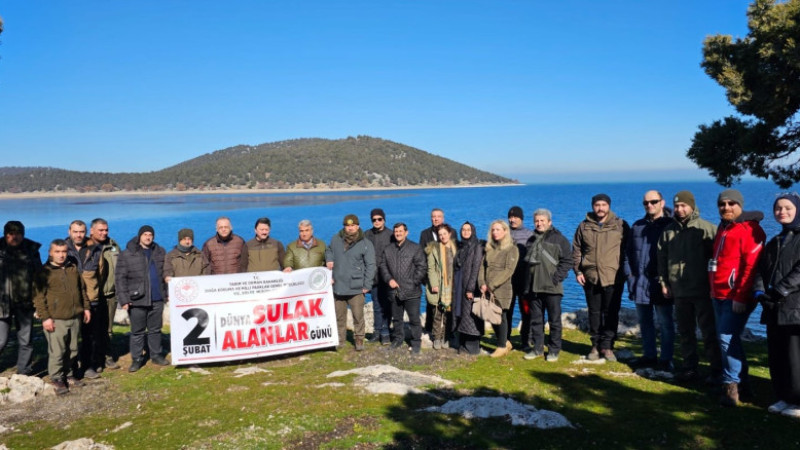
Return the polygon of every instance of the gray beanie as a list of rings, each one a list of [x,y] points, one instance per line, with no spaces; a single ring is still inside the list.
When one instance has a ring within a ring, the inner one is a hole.
[[[726,189],[719,194],[717,202],[718,204],[724,200],[728,200],[733,201],[739,204],[743,209],[744,205],[744,199],[742,195],[738,190],[734,189]]]

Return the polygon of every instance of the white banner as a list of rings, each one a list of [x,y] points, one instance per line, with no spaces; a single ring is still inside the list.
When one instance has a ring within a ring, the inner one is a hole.
[[[339,344],[331,282],[331,273],[327,268],[317,267],[284,273],[278,271],[172,278],[169,284],[172,364],[176,365],[205,363],[254,358],[330,347]]]

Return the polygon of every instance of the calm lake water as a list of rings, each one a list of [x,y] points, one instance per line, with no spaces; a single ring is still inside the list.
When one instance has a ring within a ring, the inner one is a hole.
[[[223,214],[231,218],[235,232],[247,240],[253,236],[253,224],[258,217],[267,216],[273,221],[271,236],[285,243],[297,238],[297,224],[302,218],[313,221],[316,236],[327,241],[340,229],[343,216],[351,213],[359,215],[363,228],[370,228],[369,211],[376,207],[384,208],[389,226],[401,220],[409,226],[411,240],[417,240],[421,229],[430,226],[429,213],[435,207],[444,209],[446,222],[457,228],[468,220],[476,225],[479,235],[485,239],[491,220],[506,218],[508,209],[515,204],[521,206],[525,213],[525,226],[532,228],[532,212],[538,207],[552,210],[554,224],[569,240],[590,207],[590,198],[601,191],[611,196],[612,210],[630,223],[643,216],[642,195],[649,189],[660,190],[671,205],[670,197],[685,188],[693,192],[702,217],[717,224],[716,197],[723,188],[711,182],[659,182],[653,183],[564,184],[532,185],[480,188],[444,188],[416,190],[268,194],[213,194],[133,196],[90,196],[32,199],[0,199],[1,221],[20,220],[26,225],[26,237],[45,244],[56,238],[66,237],[69,221],[80,219],[88,223],[98,216],[109,221],[110,236],[124,246],[144,223],[152,225],[156,231],[156,241],[168,250],[176,244],[178,230],[187,227],[195,231],[195,243],[198,247],[215,233],[215,219]],[[770,182],[750,181],[737,186],[745,198],[744,210],[760,210],[766,214],[762,226],[770,237],[776,235],[780,228],[772,217],[771,208],[779,189]],[[564,310],[570,311],[586,307],[583,291],[571,275],[565,283]],[[758,324],[760,308],[752,314],[749,327],[759,334],[765,334],[764,328]],[[634,307],[625,296],[622,307]],[[42,258],[46,258],[47,247],[42,247]]]

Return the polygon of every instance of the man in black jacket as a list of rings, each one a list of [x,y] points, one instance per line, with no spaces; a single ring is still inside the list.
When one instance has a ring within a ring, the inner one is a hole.
[[[389,296],[391,300],[393,324],[393,348],[400,348],[404,341],[404,332],[403,319],[404,313],[408,313],[412,337],[411,344],[413,353],[419,353],[421,346],[421,324],[420,319],[421,285],[427,273],[427,262],[422,248],[414,242],[407,240],[408,232],[407,226],[403,223],[396,223],[393,228],[395,242],[386,247],[380,261],[380,271],[381,277],[388,285],[391,290]]]
[[[158,365],[166,365],[170,363],[162,355],[161,334],[163,309],[166,296],[163,273],[166,251],[154,241],[154,229],[147,224],[140,228],[137,236],[129,241],[125,250],[119,256],[115,277],[117,296],[120,305],[129,313],[131,326],[130,349],[132,360],[129,372],[137,372],[144,364],[144,344],[146,335],[151,361]]]
[[[392,315],[390,302],[388,296],[389,289],[387,284],[380,279],[380,275],[377,270],[371,292],[371,300],[373,312],[373,316],[374,330],[369,342],[380,342],[384,345],[389,345],[390,341],[390,326]],[[373,227],[364,233],[366,238],[371,241],[375,250],[376,263],[380,268],[380,261],[382,257],[384,249],[394,240],[392,231],[388,230],[385,225],[385,213],[381,208],[376,208],[371,211],[371,218]]]

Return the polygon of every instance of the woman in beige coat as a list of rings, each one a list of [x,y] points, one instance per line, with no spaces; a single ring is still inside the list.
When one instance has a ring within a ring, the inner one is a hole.
[[[502,321],[499,325],[492,325],[498,340],[496,350],[490,355],[495,358],[507,355],[512,350],[512,345],[507,339],[508,330],[507,311],[511,307],[512,293],[512,286],[511,279],[516,267],[519,256],[519,252],[511,237],[509,226],[504,220],[496,220],[491,223],[487,241],[485,255],[483,259],[478,282],[481,293],[487,296],[493,295],[495,301],[503,308]]]
[[[428,277],[428,283],[426,287],[426,297],[429,304],[435,306],[432,332],[433,348],[438,350],[444,347],[445,331],[450,328],[452,321],[452,313],[454,261],[457,250],[454,238],[454,231],[448,224],[440,224],[436,230],[438,241],[430,242],[425,249],[427,255]]]

